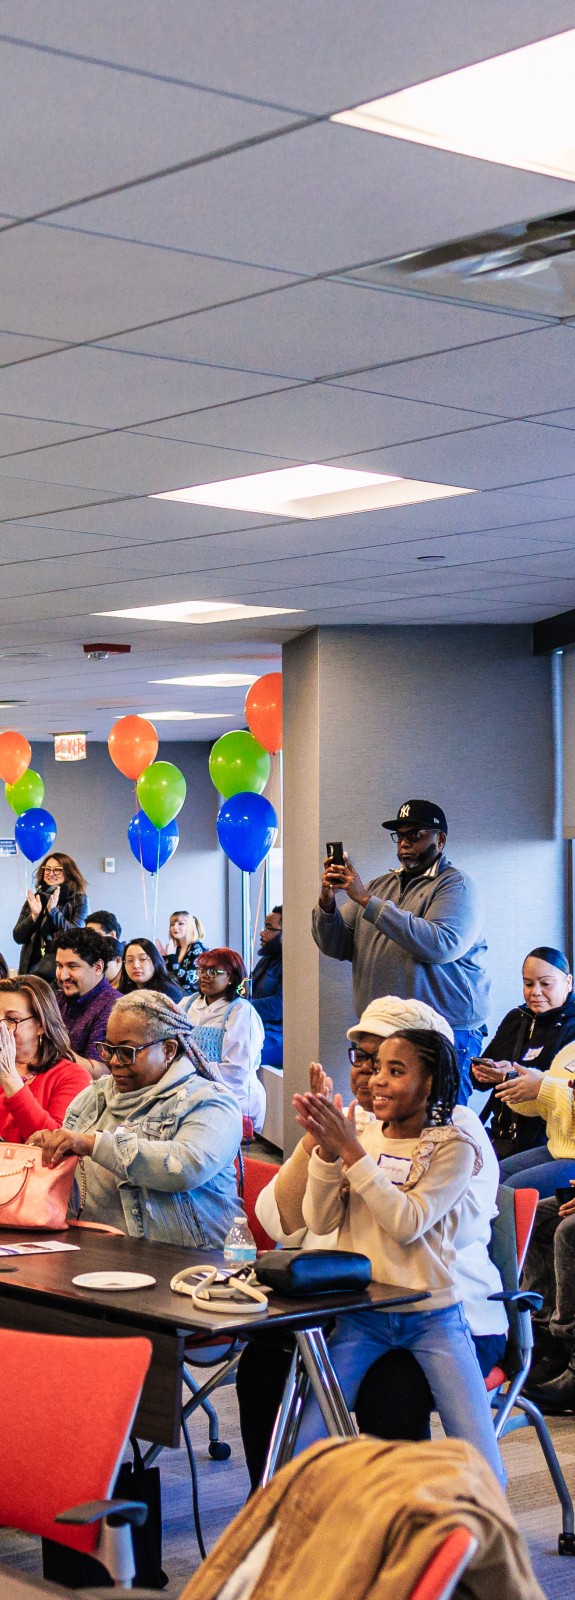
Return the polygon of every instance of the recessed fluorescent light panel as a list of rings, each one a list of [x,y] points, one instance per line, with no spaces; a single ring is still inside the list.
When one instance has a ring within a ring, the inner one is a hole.
[[[185,488],[150,496],[155,498],[300,519],[315,519],[397,506],[473,492],[462,488],[414,481],[388,474],[384,475],[316,464],[302,466]]]
[[[159,622],[170,622],[188,624],[210,624],[278,615],[295,614],[295,608],[263,607],[244,605],[233,602],[210,600],[172,603],[95,613],[93,614]]]
[[[229,673],[207,675],[197,675],[185,677],[178,677],[156,680],[148,680],[152,683],[186,687],[197,687],[224,688],[248,686],[257,681],[256,676],[251,674]]]
[[[573,118],[573,86],[575,79],[575,28],[337,114],[330,120],[377,133],[572,181],[575,177],[575,130]]]
[[[216,720],[220,719],[227,720],[232,720],[234,713],[208,712],[203,713],[190,711],[149,710],[139,714],[144,717],[153,720],[154,722],[161,721]]]

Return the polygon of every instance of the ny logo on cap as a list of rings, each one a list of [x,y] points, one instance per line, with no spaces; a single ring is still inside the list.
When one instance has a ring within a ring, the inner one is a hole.
[[[399,817],[402,818],[409,817],[410,813],[410,807],[409,803],[404,803],[401,807],[399,811]]]

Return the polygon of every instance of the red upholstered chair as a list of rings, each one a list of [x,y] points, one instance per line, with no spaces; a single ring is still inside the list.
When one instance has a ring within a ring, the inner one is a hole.
[[[121,1583],[129,1584],[134,1574],[129,1502],[109,1500],[133,1421],[153,1347],[147,1338],[75,1338],[0,1329],[0,1429],[9,1470],[0,1474],[0,1525],[39,1535],[96,1557]],[[124,1508],[126,1525],[110,1528],[105,1517]],[[131,1520],[144,1521],[143,1508]]]
[[[279,1163],[271,1163],[245,1156],[243,1163],[243,1200],[249,1226],[255,1240],[258,1250],[274,1249],[275,1242],[266,1232],[257,1218],[255,1207],[259,1194],[271,1181],[280,1168]]]
[[[503,1362],[489,1373],[485,1381],[495,1415],[494,1424],[497,1439],[526,1426],[534,1427],[562,1508],[562,1531],[558,1541],[559,1554],[575,1556],[575,1532],[573,1503],[544,1419],[540,1411],[522,1392],[530,1369],[533,1345],[531,1311],[541,1307],[541,1295],[520,1290],[520,1279],[539,1200],[538,1190],[528,1188],[514,1189],[501,1186],[497,1196],[498,1215],[493,1224],[490,1254],[501,1275],[503,1291],[488,1298],[504,1300],[509,1322],[509,1334]]]
[[[408,1600],[449,1600],[454,1593],[461,1577],[478,1548],[478,1542],[467,1528],[461,1527],[454,1530],[445,1540],[430,1561],[425,1572],[421,1575],[410,1595]]]

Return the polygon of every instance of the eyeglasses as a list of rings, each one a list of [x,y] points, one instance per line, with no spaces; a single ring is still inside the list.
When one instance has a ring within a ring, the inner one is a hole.
[[[108,1066],[114,1058],[120,1066],[133,1066],[137,1055],[151,1046],[175,1036],[171,1034],[147,1041],[139,1046],[122,1045],[114,1046],[105,1041],[98,1041],[95,1046],[99,1058]]]
[[[390,836],[393,842],[397,843],[401,839],[411,844],[419,842],[427,836],[433,830],[425,829],[406,829],[408,830],[395,831],[391,831]]]
[[[29,1013],[17,1019],[16,1018],[7,1016],[1,1019],[9,1029],[9,1030],[14,1031],[26,1020],[36,1020],[33,1015],[33,1014]]]
[[[377,1051],[373,1054],[366,1052],[359,1047],[351,1045],[348,1049],[348,1057],[352,1065],[364,1068],[369,1062],[374,1070],[377,1059]]]
[[[64,870],[60,867],[55,868],[45,867],[44,870],[44,876],[54,876],[65,877]]]
[[[195,971],[198,977],[202,975],[202,974],[209,977],[217,977],[225,975],[228,976],[227,969],[220,967],[207,966],[203,965],[201,966],[196,966]]]

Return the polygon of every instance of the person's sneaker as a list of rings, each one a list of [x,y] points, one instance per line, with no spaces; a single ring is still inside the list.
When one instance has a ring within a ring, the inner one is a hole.
[[[571,1351],[558,1341],[554,1341],[553,1345],[548,1345],[544,1353],[539,1356],[530,1370],[524,1387],[524,1391],[527,1397],[531,1398],[531,1390],[547,1383],[563,1373],[568,1365]]]
[[[545,1415],[557,1415],[575,1412],[575,1369],[570,1365],[566,1370],[554,1379],[538,1387],[534,1386],[529,1391],[528,1397]]]

